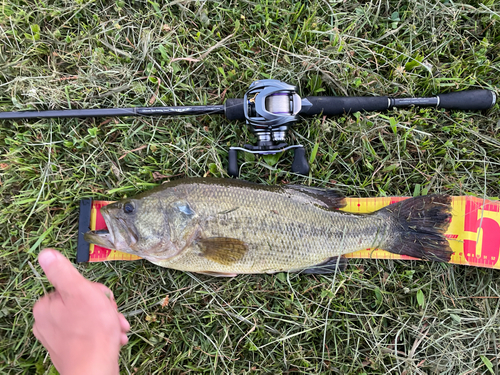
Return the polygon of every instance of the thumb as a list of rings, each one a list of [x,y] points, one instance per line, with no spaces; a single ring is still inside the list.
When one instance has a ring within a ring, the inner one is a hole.
[[[60,294],[63,299],[68,296],[75,293],[75,289],[81,289],[82,285],[87,283],[87,281],[76,269],[69,260],[56,250],[50,249],[43,249],[38,256],[38,261],[45,273],[48,279]]]

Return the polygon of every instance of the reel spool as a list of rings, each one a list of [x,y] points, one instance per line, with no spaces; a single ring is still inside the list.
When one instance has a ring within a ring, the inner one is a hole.
[[[284,139],[289,128],[299,120],[298,113],[304,108],[313,106],[307,99],[303,99],[296,93],[297,89],[293,86],[274,79],[267,79],[253,82],[244,96],[243,106],[246,123],[252,132],[258,137],[257,145],[245,145],[241,147],[231,147],[229,151],[229,163],[228,174],[233,177],[238,177],[239,171],[237,159],[238,151],[247,152],[260,155],[276,154],[290,149],[294,149],[294,159],[292,165],[292,172],[305,175],[309,172],[309,166],[305,154],[305,148],[301,145],[288,146]]]

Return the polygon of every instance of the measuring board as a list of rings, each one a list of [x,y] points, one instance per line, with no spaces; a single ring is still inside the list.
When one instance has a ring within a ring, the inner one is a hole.
[[[449,263],[491,268],[500,268],[500,202],[468,196],[452,197],[452,219],[449,227],[445,235],[447,238],[454,253]],[[97,230],[106,229],[106,225],[100,212],[100,208],[113,202],[105,201],[94,201],[87,199],[80,202],[79,235],[78,239],[77,262],[95,262],[117,260],[127,261],[141,259],[136,256],[90,244],[83,240],[83,233],[89,230]],[[381,197],[379,198],[346,198],[347,205],[340,210],[357,213],[370,213],[390,204],[406,199],[405,197]],[[403,255],[393,254],[386,251],[375,249],[365,249],[354,253],[346,254],[346,258],[397,259],[418,259]]]

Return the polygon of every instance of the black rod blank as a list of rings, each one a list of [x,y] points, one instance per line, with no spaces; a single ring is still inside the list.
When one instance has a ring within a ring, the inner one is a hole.
[[[10,119],[11,120],[15,119],[52,118],[78,118],[101,117],[141,116],[169,116],[192,115],[217,114],[224,114],[224,105],[208,105],[206,106],[186,106],[164,107],[143,107],[99,109],[81,109],[59,110],[37,111],[5,112],[0,112],[0,120]]]

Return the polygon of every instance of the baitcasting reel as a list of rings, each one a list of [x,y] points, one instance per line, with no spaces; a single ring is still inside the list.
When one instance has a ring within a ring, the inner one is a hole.
[[[305,175],[309,172],[309,166],[305,154],[305,148],[301,145],[295,145],[289,146],[285,141],[287,131],[293,124],[299,120],[299,112],[313,105],[306,99],[301,99],[296,92],[298,88],[274,79],[266,79],[253,82],[246,93],[243,100],[243,107],[246,123],[258,139],[256,146],[247,144],[242,147],[231,147],[229,151],[229,161],[228,174],[233,177],[238,177],[239,171],[237,157],[239,151],[262,155],[274,154],[294,149],[294,157],[292,165],[292,172]]]

